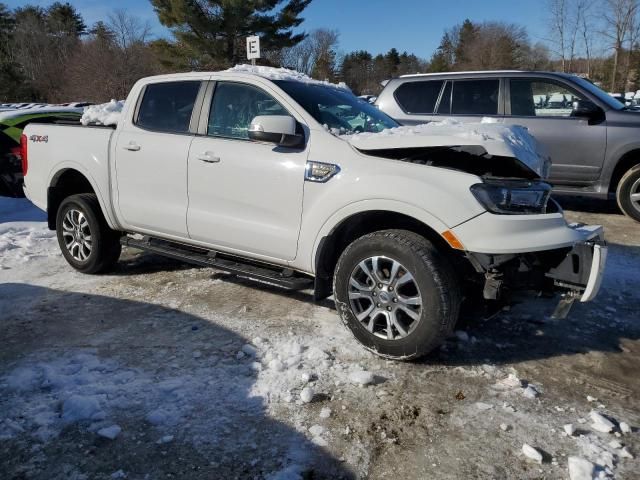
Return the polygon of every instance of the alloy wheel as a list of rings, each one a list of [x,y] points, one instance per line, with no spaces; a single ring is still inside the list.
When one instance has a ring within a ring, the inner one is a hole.
[[[360,261],[353,270],[349,279],[348,294],[350,305],[358,321],[372,334],[388,340],[396,340],[404,338],[412,332],[420,321],[422,310],[422,300],[416,280],[406,267],[396,260],[385,256],[373,256]]]

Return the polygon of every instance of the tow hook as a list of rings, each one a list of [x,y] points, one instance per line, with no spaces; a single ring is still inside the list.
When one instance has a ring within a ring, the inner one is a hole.
[[[551,319],[557,320],[566,319],[575,301],[580,298],[581,294],[582,294],[580,290],[570,290],[566,292],[561,294],[560,299],[552,315],[551,314]]]

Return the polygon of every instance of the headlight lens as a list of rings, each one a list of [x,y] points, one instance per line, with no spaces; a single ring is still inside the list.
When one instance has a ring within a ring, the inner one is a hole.
[[[543,182],[521,181],[514,181],[504,180],[502,181],[487,181],[484,183],[474,184],[470,189],[475,198],[490,212],[498,214],[541,214],[546,213],[551,191],[551,186]]]

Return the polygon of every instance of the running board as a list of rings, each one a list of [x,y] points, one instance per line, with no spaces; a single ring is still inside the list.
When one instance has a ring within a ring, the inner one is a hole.
[[[293,270],[272,268],[244,262],[240,258],[227,256],[217,252],[146,237],[140,240],[123,235],[120,241],[122,245],[147,251],[184,262],[213,268],[236,275],[237,277],[290,290],[301,290],[313,287],[313,278],[304,276],[295,276]]]

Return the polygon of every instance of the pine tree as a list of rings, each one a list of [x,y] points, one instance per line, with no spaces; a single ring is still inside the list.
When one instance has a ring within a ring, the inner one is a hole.
[[[47,8],[46,15],[46,19],[50,32],[55,35],[63,35],[77,38],[87,33],[87,28],[80,13],[74,7],[68,3],[55,2],[51,6]]]
[[[261,39],[261,50],[276,50],[295,45],[305,38],[305,33],[294,33],[293,28],[298,27],[304,19],[299,16],[312,0],[150,0],[161,23],[171,29],[177,41],[175,44],[159,43],[155,47],[186,52],[192,52],[197,66],[218,68],[233,65],[245,59],[246,37],[252,35],[259,35]]]

